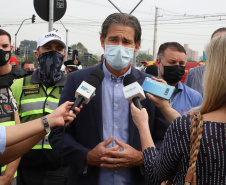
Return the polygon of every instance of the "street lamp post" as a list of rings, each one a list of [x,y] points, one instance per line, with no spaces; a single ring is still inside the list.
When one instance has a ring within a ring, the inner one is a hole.
[[[28,18],[23,20],[18,30],[15,35],[15,47],[14,51],[16,51],[17,41],[17,35],[21,27],[24,22],[25,21],[31,19],[32,19],[32,23],[34,23],[35,19],[35,15],[33,15],[32,18]]]
[[[16,49],[16,48],[17,44],[16,46],[17,40],[17,35],[21,27],[24,22],[25,21],[33,18],[27,18],[29,19],[24,19],[21,24],[18,30],[15,35],[15,47],[14,52]]]
[[[65,57],[65,61],[67,61],[67,56],[68,54],[67,50],[68,52],[68,29],[66,29],[66,28],[60,19],[61,24],[62,24],[66,31],[66,47],[65,51],[66,55]]]

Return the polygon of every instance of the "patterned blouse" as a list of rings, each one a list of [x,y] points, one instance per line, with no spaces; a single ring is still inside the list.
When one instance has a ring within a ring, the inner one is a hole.
[[[173,183],[175,185],[183,185],[185,181],[185,178],[189,164],[190,150],[190,124],[191,122],[190,115],[185,115],[176,119],[175,119],[168,129],[165,135],[163,144],[159,152],[156,148],[152,147],[145,149],[143,156],[144,164],[148,177],[149,183],[160,184],[162,181],[172,179],[174,176]],[[226,123],[212,122],[208,121],[204,121],[203,125],[203,129],[202,138],[200,144],[200,148],[199,152],[196,167],[197,165],[196,173],[197,179],[197,185],[226,185]]]

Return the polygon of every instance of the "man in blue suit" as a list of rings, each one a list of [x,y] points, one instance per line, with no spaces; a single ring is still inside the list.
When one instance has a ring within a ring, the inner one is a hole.
[[[105,77],[100,87],[96,89],[95,95],[90,101],[88,105],[83,104],[83,109],[75,120],[71,125],[66,127],[63,147],[64,153],[64,157],[71,166],[74,174],[74,179],[69,179],[71,185],[77,185],[81,184],[86,185],[141,185],[145,184],[145,178],[143,168],[143,164],[140,137],[137,129],[132,120],[129,104],[125,98],[123,92],[123,78],[128,74],[133,74],[136,78],[139,84],[142,84],[145,78],[149,75],[137,70],[130,64],[133,58],[134,53],[139,49],[141,41],[141,29],[139,21],[133,16],[122,13],[115,13],[108,16],[102,25],[100,40],[102,46],[105,51],[105,60],[97,66],[80,70],[69,74],[67,82],[62,92],[59,105],[66,101],[75,101],[75,92],[79,86],[87,77],[94,68],[99,68],[103,70]],[[141,102],[142,106],[146,108],[149,114],[149,121],[150,129],[155,145],[159,148],[163,139],[168,124],[161,113],[150,100],[146,99]],[[62,145],[61,141],[62,135],[62,128],[56,128],[51,133],[49,138],[52,147],[61,149]]]

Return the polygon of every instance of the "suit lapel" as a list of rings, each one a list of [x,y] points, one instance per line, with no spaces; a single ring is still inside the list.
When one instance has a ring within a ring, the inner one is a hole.
[[[130,103],[129,106],[129,143],[132,147],[133,142],[134,134],[136,127],[132,119],[130,108]],[[132,66],[131,67],[131,74],[132,74],[136,77],[137,81],[139,80],[140,76],[137,70]]]
[[[100,141],[103,141],[103,127],[102,110],[102,82],[99,87],[96,90],[95,94],[96,94],[94,98],[93,99],[93,104],[92,102],[94,115],[95,119],[93,120],[97,120],[97,121],[96,125],[97,123],[98,130]],[[101,64],[96,67],[99,68],[102,70],[102,62]]]

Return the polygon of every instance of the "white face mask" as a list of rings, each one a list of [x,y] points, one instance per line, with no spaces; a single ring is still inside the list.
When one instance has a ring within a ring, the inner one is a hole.
[[[125,47],[121,45],[106,45],[105,43],[105,57],[108,63],[113,69],[118,70],[124,69],[128,64],[132,61],[134,52],[134,48]]]

